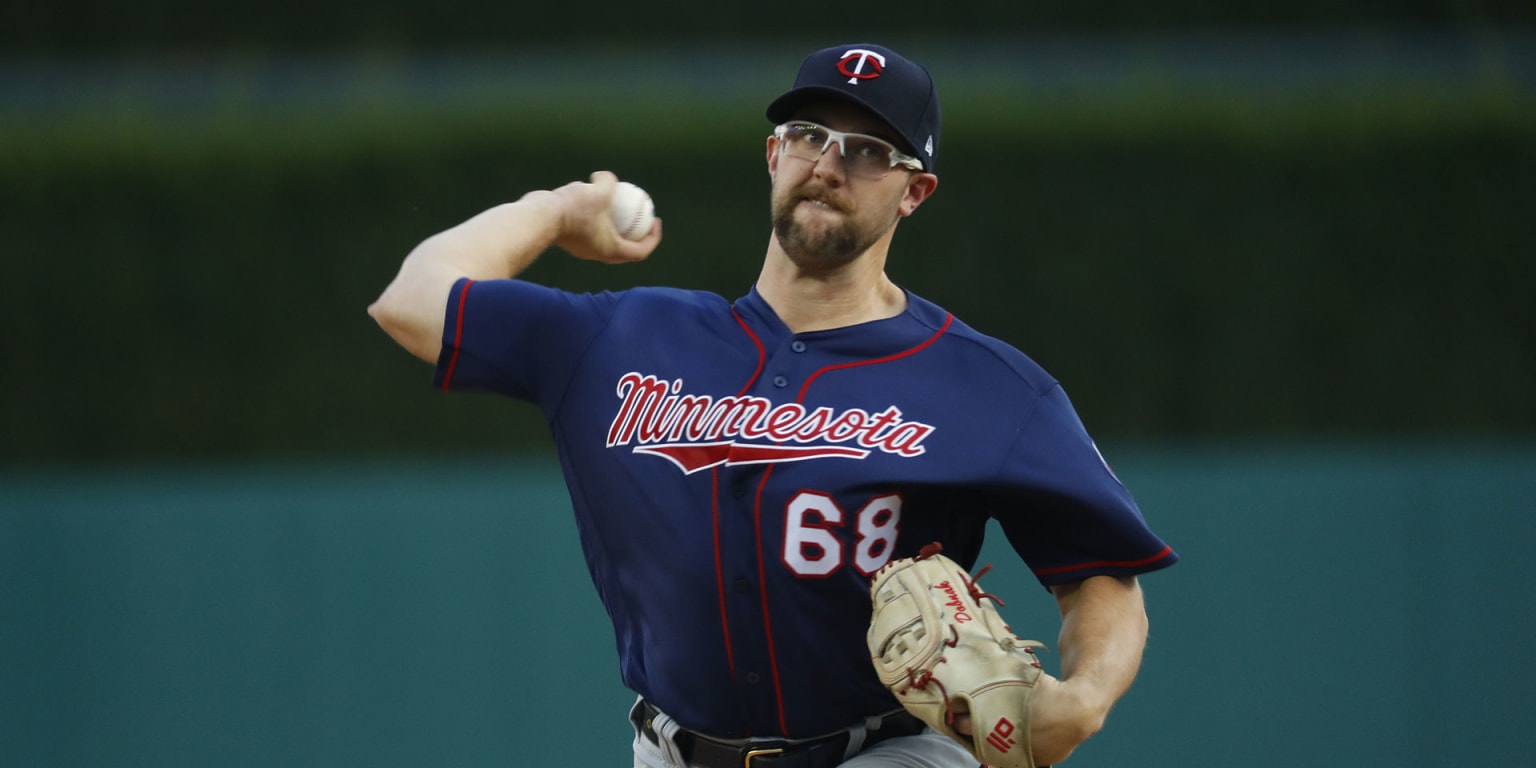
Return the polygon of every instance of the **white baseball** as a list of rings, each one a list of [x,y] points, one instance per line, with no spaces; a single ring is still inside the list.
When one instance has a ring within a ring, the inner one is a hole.
[[[628,240],[641,240],[651,231],[654,218],[654,205],[652,199],[644,190],[629,182],[621,181],[617,184],[612,200],[610,212],[613,223],[620,236]]]

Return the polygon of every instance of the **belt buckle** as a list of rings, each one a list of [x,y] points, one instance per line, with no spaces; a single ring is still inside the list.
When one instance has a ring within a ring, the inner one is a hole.
[[[773,748],[769,749],[751,749],[746,752],[743,759],[743,768],[752,768],[752,762],[754,758],[772,755],[782,754],[785,750],[782,748]]]

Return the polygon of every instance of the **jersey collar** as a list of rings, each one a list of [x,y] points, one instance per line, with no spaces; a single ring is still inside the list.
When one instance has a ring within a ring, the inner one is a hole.
[[[793,334],[758,292],[755,285],[733,305],[738,314],[743,318],[771,349],[791,340],[801,340],[816,350],[856,359],[890,355],[927,341],[938,329],[943,328],[949,316],[948,312],[904,288],[907,298],[907,309],[894,317],[838,328]]]

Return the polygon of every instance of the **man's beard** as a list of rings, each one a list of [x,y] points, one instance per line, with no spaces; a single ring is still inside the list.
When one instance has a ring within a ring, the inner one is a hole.
[[[861,226],[858,219],[836,203],[828,203],[844,215],[839,223],[813,230],[794,219],[800,201],[816,198],[800,191],[775,200],[772,209],[773,228],[779,243],[794,264],[807,272],[822,273],[834,271],[852,262],[878,240],[884,232]]]

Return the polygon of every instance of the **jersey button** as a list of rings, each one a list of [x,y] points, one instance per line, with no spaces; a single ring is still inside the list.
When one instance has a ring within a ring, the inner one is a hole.
[[[731,485],[731,494],[737,498],[744,497],[748,491],[748,484],[745,477],[734,479]]]
[[[795,352],[799,353],[806,351],[807,345],[802,341],[796,340],[791,343],[791,349]]]
[[[741,593],[748,593],[751,589],[751,582],[745,578],[738,578],[733,581],[733,586],[736,592]]]
[[[774,377],[773,382],[776,387],[781,388],[786,387],[789,383],[787,378],[781,375]]]
[[[746,676],[746,681],[750,684],[756,685],[760,682],[761,678],[759,674],[755,672],[749,672]]]

